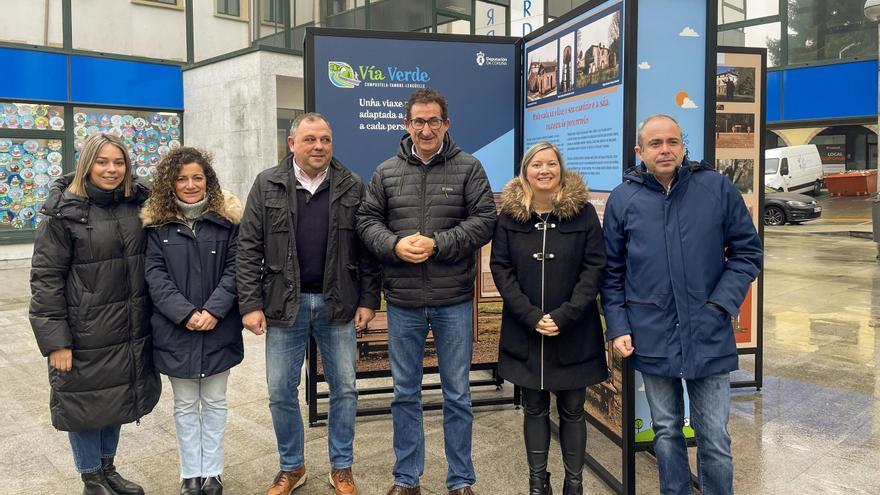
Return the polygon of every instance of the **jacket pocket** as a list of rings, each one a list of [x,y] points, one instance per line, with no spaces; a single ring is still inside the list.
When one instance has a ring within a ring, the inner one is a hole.
[[[264,312],[267,318],[274,319],[284,319],[284,310],[287,297],[288,287],[281,272],[281,267],[268,265],[263,280],[263,290]]]
[[[676,317],[675,308],[671,301],[672,294],[668,293],[657,293],[644,296],[634,297],[627,297],[625,305],[628,321],[632,335],[633,346],[637,355],[649,357],[666,357],[669,353],[669,337],[674,328]]]
[[[698,355],[709,358],[726,356],[736,354],[736,347],[732,324],[731,316],[724,310],[707,303],[703,303],[696,312],[693,328],[695,351]]]

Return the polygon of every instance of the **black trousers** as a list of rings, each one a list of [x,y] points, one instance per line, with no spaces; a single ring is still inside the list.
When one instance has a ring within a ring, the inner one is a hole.
[[[584,456],[586,445],[586,429],[584,405],[585,401],[585,389],[555,391],[559,416],[559,434],[565,472],[565,479],[567,484],[573,483],[580,484],[584,465]],[[539,476],[546,472],[550,438],[550,391],[523,388],[522,393],[524,412],[523,428],[530,473],[530,476]]]

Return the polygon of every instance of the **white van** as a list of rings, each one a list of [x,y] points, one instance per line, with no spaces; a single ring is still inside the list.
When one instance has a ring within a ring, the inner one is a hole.
[[[805,192],[812,191],[813,195],[819,194],[822,184],[823,168],[816,145],[811,144],[765,150],[765,185],[781,192]]]

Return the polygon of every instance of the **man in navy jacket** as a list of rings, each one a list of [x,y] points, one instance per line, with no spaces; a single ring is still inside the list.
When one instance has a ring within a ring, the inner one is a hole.
[[[691,422],[697,437],[700,481],[704,493],[732,494],[733,470],[728,424],[730,391],[728,374],[739,366],[730,317],[738,312],[749,286],[762,268],[762,245],[740,193],[726,177],[715,172],[707,163],[687,162],[680,125],[668,115],[652,115],[639,124],[636,152],[643,163],[627,172],[623,183],[614,189],[606,205],[604,225],[607,265],[601,293],[606,320],[606,339],[643,374],[655,435],[654,444],[659,467],[661,494],[691,494],[691,481],[683,433],[684,413],[682,379],[686,382],[690,404]]]

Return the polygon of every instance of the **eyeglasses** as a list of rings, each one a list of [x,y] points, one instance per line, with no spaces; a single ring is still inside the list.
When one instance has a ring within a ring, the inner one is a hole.
[[[411,120],[410,123],[414,129],[418,130],[422,130],[427,123],[430,129],[435,130],[440,129],[445,120],[435,117],[428,120],[418,119]]]

